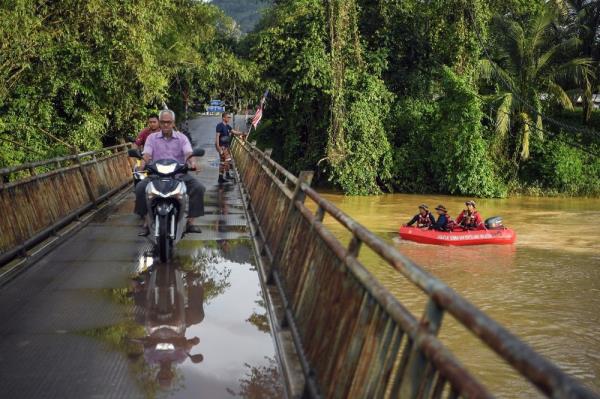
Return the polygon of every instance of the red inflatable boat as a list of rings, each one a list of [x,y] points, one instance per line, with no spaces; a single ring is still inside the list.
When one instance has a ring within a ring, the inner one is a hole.
[[[402,239],[426,244],[464,246],[466,245],[499,244],[511,244],[515,242],[516,238],[516,234],[512,229],[504,228],[499,229],[459,231],[446,232],[422,229],[414,227],[400,227],[399,234]]]

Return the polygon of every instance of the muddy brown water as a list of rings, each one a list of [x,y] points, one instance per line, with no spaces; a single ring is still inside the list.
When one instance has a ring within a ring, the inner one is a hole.
[[[455,197],[394,194],[378,196],[347,197],[336,193],[324,193],[325,197],[365,226],[391,243],[399,250],[437,277],[513,332],[540,353],[596,392],[600,394],[600,227],[596,224],[600,217],[600,199],[521,198],[477,200],[479,210],[485,218],[498,215],[503,217],[506,225],[517,231],[516,245],[489,245],[465,247],[446,247],[413,243],[399,239],[397,232],[400,225],[408,221],[416,213],[418,204],[425,203],[432,208],[443,203],[455,218],[464,206],[465,198]],[[440,334],[442,340],[468,368],[498,396],[509,398],[528,398],[542,395],[450,316],[446,316]],[[420,317],[427,298],[401,275],[363,246],[360,259],[409,309]],[[346,244],[350,235],[330,216],[323,221]]]

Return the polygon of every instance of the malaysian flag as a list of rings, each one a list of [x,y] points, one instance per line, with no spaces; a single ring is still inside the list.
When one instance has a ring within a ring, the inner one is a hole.
[[[255,130],[262,117],[262,106],[260,106],[257,110],[252,120],[252,125],[254,128]]]
[[[269,92],[269,90],[267,89],[261,99],[259,107],[256,112],[252,120],[252,126],[256,129],[258,124],[262,118],[264,105]]]

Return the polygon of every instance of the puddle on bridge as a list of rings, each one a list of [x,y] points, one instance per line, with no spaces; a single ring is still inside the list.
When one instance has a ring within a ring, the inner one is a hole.
[[[150,256],[142,256],[137,262],[138,272],[130,278],[130,289],[115,289],[108,292],[114,302],[130,305],[130,317],[119,324],[83,331],[79,334],[101,340],[112,348],[126,355],[130,362],[129,373],[146,397],[207,398],[255,397],[266,398],[279,398],[283,395],[266,313],[253,260],[251,244],[247,239],[214,241],[186,241],[185,246],[178,251],[178,258],[170,264],[157,264]]]

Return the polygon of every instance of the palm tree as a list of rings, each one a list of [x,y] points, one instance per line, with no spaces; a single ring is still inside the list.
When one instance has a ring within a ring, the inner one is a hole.
[[[529,147],[531,133],[536,132],[538,137],[542,138],[543,127],[542,102],[553,102],[564,108],[573,109],[572,100],[563,87],[565,83],[573,80],[577,83],[582,83],[591,72],[591,60],[587,58],[567,58],[574,53],[580,44],[580,40],[574,36],[553,43],[553,23],[557,18],[559,10],[553,3],[548,2],[541,13],[524,26],[520,23],[502,16],[495,16],[492,27],[496,45],[492,59],[487,56],[479,62],[479,77],[489,82],[494,81],[499,87],[492,100],[497,106],[495,125],[497,143],[507,150],[516,165],[522,160],[528,159],[530,154]]]
[[[600,2],[596,0],[560,0],[562,8],[566,16],[568,32],[577,35],[581,41],[580,50],[580,55],[584,57],[589,57],[593,59],[593,67],[595,72],[585,79],[581,88],[583,101],[583,113],[584,123],[589,123],[593,108],[592,95],[600,89]]]

